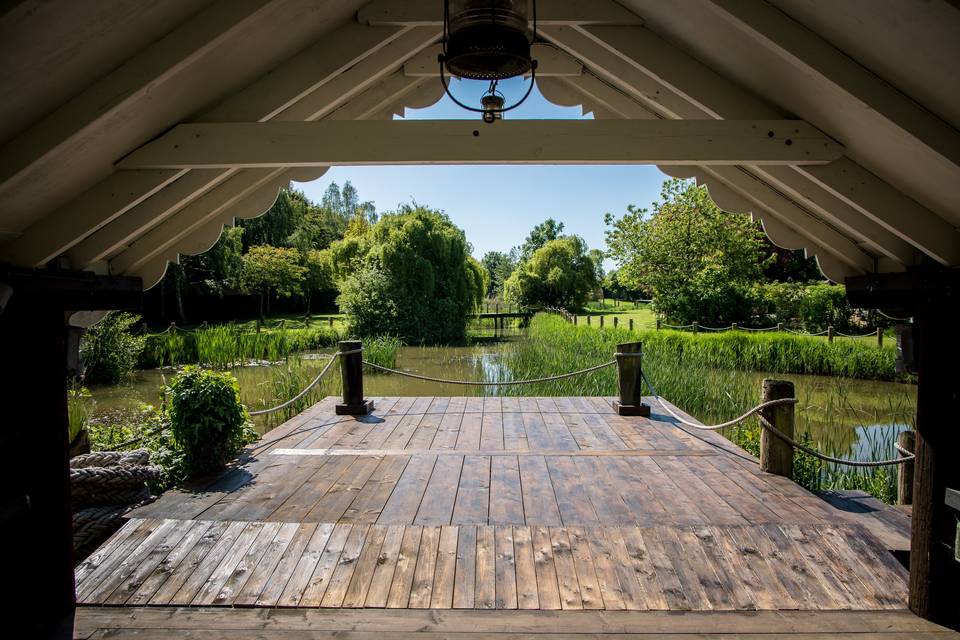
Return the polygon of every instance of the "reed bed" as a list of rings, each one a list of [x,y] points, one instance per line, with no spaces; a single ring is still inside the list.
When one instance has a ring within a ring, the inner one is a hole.
[[[143,368],[188,364],[200,364],[224,369],[242,365],[252,360],[278,361],[299,352],[331,346],[341,339],[341,333],[328,327],[282,328],[270,331],[252,332],[240,325],[224,324],[184,332],[173,330],[146,336],[146,345],[139,364]]]

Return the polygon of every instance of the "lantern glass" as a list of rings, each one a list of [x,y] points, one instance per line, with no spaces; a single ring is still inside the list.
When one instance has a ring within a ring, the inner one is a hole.
[[[530,39],[528,24],[528,0],[448,0],[448,26],[446,60],[447,69],[453,74],[463,78],[482,80],[498,80],[518,76],[528,72],[531,68]]]

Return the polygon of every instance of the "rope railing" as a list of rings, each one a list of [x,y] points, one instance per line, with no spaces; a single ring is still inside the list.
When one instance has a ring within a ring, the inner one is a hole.
[[[323,378],[341,353],[340,351],[331,355],[329,360],[319,374],[300,392],[292,398],[274,407],[248,412],[252,416],[264,415],[279,411],[293,404],[299,400],[312,390]]]
[[[467,386],[493,386],[493,387],[526,385],[554,381],[588,373],[608,367],[616,365],[616,361],[610,361],[576,371],[540,378],[521,380],[495,381],[475,381],[447,379],[413,373],[382,366],[363,359],[363,364],[377,370],[414,379],[437,383]]]
[[[666,400],[659,395],[645,374],[641,372],[642,379],[651,392],[653,397],[665,411],[680,423],[693,429],[714,431],[734,426],[756,414],[762,427],[791,446],[824,461],[854,467],[873,467],[897,465],[913,460],[915,456],[898,445],[895,446],[902,457],[894,459],[875,461],[858,461],[839,458],[822,453],[793,439],[779,430],[764,417],[759,411],[773,406],[794,405],[799,401],[795,398],[785,398],[772,400],[759,404],[737,418],[716,425],[704,425],[687,420],[671,409]]]

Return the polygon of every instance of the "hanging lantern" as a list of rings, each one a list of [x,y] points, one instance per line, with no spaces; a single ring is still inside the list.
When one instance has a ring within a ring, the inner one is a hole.
[[[536,37],[536,4],[533,0],[533,31],[528,28],[528,0],[444,0],[444,22],[443,53],[439,55],[441,81],[448,96],[462,108],[483,114],[484,121],[492,122],[501,117],[504,112],[515,108],[524,102],[532,90],[537,62],[531,58],[531,47]],[[481,108],[465,105],[450,93],[444,72],[466,79],[490,81],[490,87],[481,100]],[[505,108],[505,99],[497,89],[497,81],[529,73],[531,78],[526,94],[515,104]]]

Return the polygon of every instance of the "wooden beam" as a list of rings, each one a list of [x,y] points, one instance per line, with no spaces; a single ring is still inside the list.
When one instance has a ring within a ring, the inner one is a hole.
[[[844,148],[802,121],[718,121],[714,120],[594,121],[518,121],[502,121],[491,127],[475,121],[293,122],[197,124],[180,125],[161,138],[138,149],[117,164],[124,169],[273,167],[337,165],[526,163],[530,164],[801,164],[831,162],[842,154]]]
[[[752,0],[710,0],[710,5],[722,19],[728,21],[767,49],[787,60],[803,74],[815,74],[861,101],[865,107],[879,114],[888,121],[939,154],[945,162],[960,166],[960,132],[822,38],[817,34],[767,2]]]
[[[667,118],[783,118],[783,113],[710,69],[687,53],[642,27],[620,26],[583,26],[579,27],[547,26],[542,31],[544,37],[566,50],[605,80],[623,88]],[[776,171],[796,171],[835,198],[839,199],[884,229],[944,264],[957,264],[960,260],[960,234],[945,220],[851,160],[845,158],[832,166],[780,168]]]
[[[537,0],[537,25],[615,24],[642,24],[642,19],[636,14],[612,0]],[[361,24],[405,26],[442,26],[443,14],[443,3],[437,0],[374,0],[361,7],[357,14],[357,19]]]
[[[199,118],[232,119],[243,121],[271,119],[309,119],[323,117],[398,68],[404,60],[435,40],[439,32],[433,28],[407,29],[392,27],[367,27],[350,23],[283,63],[276,70]],[[144,224],[122,225],[117,233],[106,231],[89,251],[80,252],[72,266],[85,267],[116,248],[229,177],[229,173],[220,170],[181,181],[184,171],[132,171],[115,173],[72,201],[26,229],[20,238],[0,248],[0,258],[22,266],[40,266],[72,248],[91,234],[105,228],[130,211]],[[151,198],[162,189],[163,196],[159,201]]]
[[[0,184],[10,182],[68,139],[82,134],[87,127],[151,90],[152,86],[179,72],[217,46],[240,26],[253,19],[270,4],[269,0],[221,0],[202,11],[163,38],[147,46],[135,56],[90,86],[77,96],[3,146],[0,152]]]

